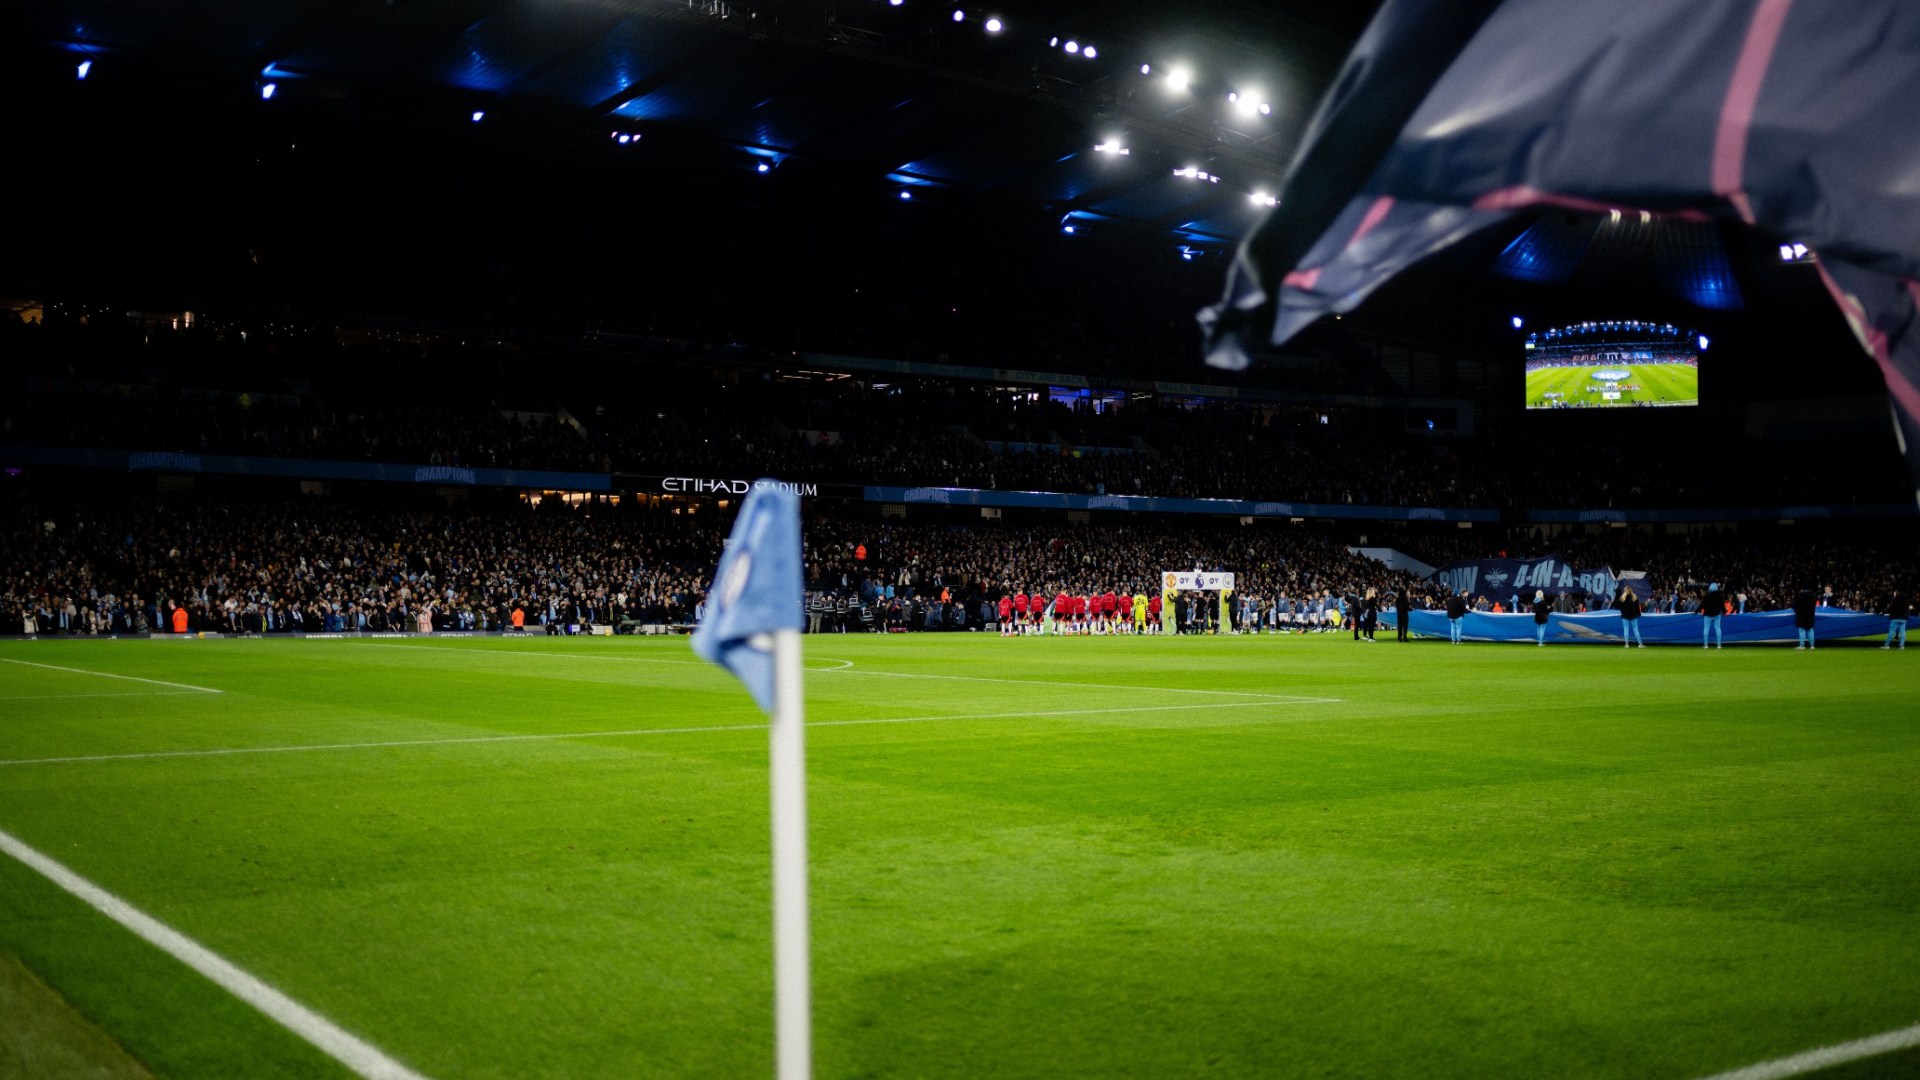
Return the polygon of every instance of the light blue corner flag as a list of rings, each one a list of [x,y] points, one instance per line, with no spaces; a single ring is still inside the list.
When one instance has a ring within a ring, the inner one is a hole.
[[[705,617],[692,636],[692,647],[697,656],[722,666],[743,682],[760,708],[771,715],[776,700],[771,632],[803,628],[803,589],[798,495],[771,481],[761,481],[746,498],[719,563],[707,601]]]

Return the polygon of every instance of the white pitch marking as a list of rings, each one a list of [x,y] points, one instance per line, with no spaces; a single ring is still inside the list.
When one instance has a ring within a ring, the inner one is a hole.
[[[198,691],[135,691],[122,693],[89,693],[67,694],[17,695],[0,695],[0,700],[27,701],[57,701],[73,699],[144,697],[167,696],[191,696]]]
[[[1809,1051],[1711,1076],[1704,1080],[1778,1080],[1832,1067],[1836,1065],[1920,1045],[1920,1024]]]
[[[426,1080],[422,1076],[229,961],[50,858],[5,831],[0,831],[0,849],[160,950],[178,960],[301,1037],[365,1080]]]
[[[466,737],[264,747],[223,748],[0,760],[0,767],[10,766],[279,753],[564,740],[592,738],[766,730],[766,723],[748,724]],[[806,727],[833,727],[966,720],[1036,718],[1216,709],[1273,707],[1297,702],[1256,701],[1184,705],[1110,708],[1053,711],[934,715],[809,722]],[[1300,705],[1321,699],[1306,699]]]
[[[67,667],[0,657],[2,662],[78,674],[140,682],[211,694],[222,694],[222,690],[161,680]]]
[[[1035,687],[1060,687],[1072,689],[1108,689],[1249,697],[1278,702],[1304,703],[1334,703],[1343,699],[1251,692],[1044,680],[1033,680],[883,671],[869,668],[855,668],[853,661],[834,658],[816,657],[821,660],[831,660],[843,666],[835,668],[810,668],[806,670],[829,672],[851,671],[852,674],[885,677],[996,683]],[[560,653],[505,653],[512,656],[695,665],[705,667],[714,666],[705,661],[623,656],[600,656]],[[363,647],[407,649],[453,653],[471,653],[484,656],[503,655],[490,650],[472,650],[388,643],[364,643]]]
[[[364,642],[360,647],[371,647],[428,651],[458,655],[494,656],[505,655],[523,658],[618,661],[713,667],[709,661],[628,656],[533,652],[506,652],[491,650],[412,645],[382,642]],[[828,660],[840,668],[825,668],[807,667],[808,671],[830,671],[853,667],[853,662],[848,660]]]

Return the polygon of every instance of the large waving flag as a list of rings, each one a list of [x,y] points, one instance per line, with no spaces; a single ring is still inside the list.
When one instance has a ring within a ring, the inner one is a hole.
[[[762,482],[746,497],[718,566],[703,619],[692,637],[692,649],[700,657],[725,667],[744,684],[762,710],[772,714],[775,704],[775,672],[772,635],[779,630],[799,631],[803,625],[803,584],[798,495],[774,483]]]
[[[1324,313],[1348,311],[1412,262],[1528,207],[1639,211],[1691,220],[1735,216],[1777,240],[1813,248],[1826,286],[1886,381],[1910,463],[1920,476],[1920,154],[1920,3],[1897,0],[1387,0],[1320,105],[1274,209],[1237,252],[1223,301],[1201,313],[1210,364],[1237,369],[1260,344],[1279,345]]]

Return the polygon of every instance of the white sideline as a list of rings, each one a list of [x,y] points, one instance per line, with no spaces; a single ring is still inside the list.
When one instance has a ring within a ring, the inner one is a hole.
[[[1845,1063],[1920,1045],[1920,1023],[1912,1026],[1764,1062],[1704,1078],[1704,1080],[1781,1080]]]
[[[426,1080],[422,1076],[210,950],[103,889],[6,832],[0,830],[0,849],[160,950],[167,953],[302,1038],[365,1080]]]
[[[351,743],[142,752],[114,754],[0,760],[0,767],[30,765],[256,754],[541,741],[595,738],[765,730],[766,723],[729,725],[463,737]],[[808,728],[913,723],[962,720],[1033,718],[1214,709],[1269,707],[1286,704],[1313,704],[1334,699],[1305,699],[1295,702],[1261,701],[1028,712],[935,715],[808,722]]]
[[[114,698],[167,696],[191,696],[194,691],[134,691],[118,693],[105,692],[97,693],[53,694],[0,695],[0,700],[11,701],[61,701],[73,699]]]
[[[81,669],[0,657],[0,662],[15,664],[78,674],[140,682],[211,694],[222,694],[222,690],[154,679]]]
[[[1161,687],[1051,680],[1035,680],[883,671],[856,667],[853,661],[827,657],[813,657],[817,660],[830,660],[842,666],[834,668],[806,668],[810,672],[849,672],[855,675],[1007,684],[1023,686],[1126,690],[1261,698],[1278,702],[1309,703],[1330,703],[1342,701],[1337,698],[1288,695],[1263,692]],[[484,656],[509,655],[519,657],[553,658],[690,665],[711,668],[711,664],[701,660],[681,660],[664,658],[556,653],[503,653],[498,651],[373,642],[367,642],[360,647],[404,649]]]

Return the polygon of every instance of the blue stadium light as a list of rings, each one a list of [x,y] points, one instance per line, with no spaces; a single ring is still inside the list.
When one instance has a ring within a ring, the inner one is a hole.
[[[77,79],[83,81],[88,77],[92,64],[92,60],[88,59],[82,61],[77,65],[76,74]]]
[[[757,163],[756,171],[761,174],[770,173],[771,165],[765,162]]]
[[[1066,224],[1062,226],[1062,232],[1068,235],[1072,235],[1076,233],[1076,226],[1072,224]]]
[[[1511,324],[1514,329],[1517,330],[1521,329],[1524,325],[1524,319],[1520,316],[1515,315],[1511,319]]]
[[[989,33],[1000,33],[1004,25],[1000,19],[996,17],[989,17],[984,24],[985,30]]]
[[[474,110],[469,117],[472,123],[479,123],[483,121],[486,114],[484,110]]]
[[[1709,340],[1707,336],[1703,334],[1698,336],[1698,344],[1700,349],[1704,351],[1709,347]]]
[[[901,6],[904,0],[889,0],[889,5],[896,7]]]
[[[261,85],[260,90],[260,96],[263,101],[271,100],[276,92],[277,84],[272,82],[268,82]]]
[[[899,199],[904,200],[910,200],[913,198],[911,191],[905,190],[901,190],[898,195]]]
[[[955,9],[952,14],[952,21],[957,23],[964,22],[966,17],[963,9]]]

